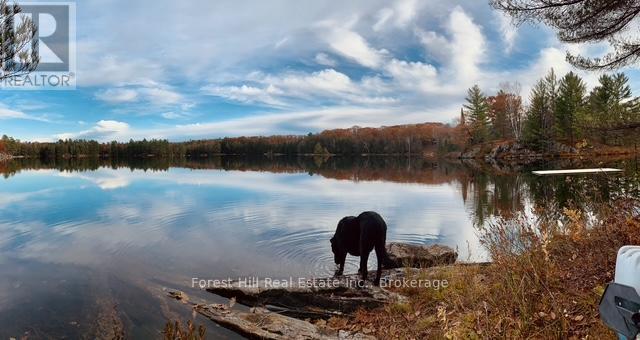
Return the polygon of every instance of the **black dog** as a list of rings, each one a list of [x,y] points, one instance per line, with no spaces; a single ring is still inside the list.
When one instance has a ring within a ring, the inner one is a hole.
[[[347,253],[356,256],[360,256],[360,267],[359,271],[362,275],[362,279],[366,282],[367,276],[367,263],[370,252],[375,249],[378,264],[374,285],[378,286],[380,282],[382,264],[386,265],[392,262],[387,255],[385,246],[387,226],[385,222],[381,216],[374,212],[365,212],[356,217],[352,216],[344,217],[338,224],[336,232],[331,241],[332,250],[334,254],[335,263],[340,266],[335,275],[342,275]]]

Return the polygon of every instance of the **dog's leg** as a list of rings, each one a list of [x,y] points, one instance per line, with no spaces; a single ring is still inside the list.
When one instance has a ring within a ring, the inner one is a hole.
[[[367,266],[368,259],[370,252],[361,252],[360,265],[361,270],[362,280],[366,282],[368,273]]]
[[[382,265],[383,263],[386,259],[386,251],[384,242],[379,242],[375,247],[376,256],[377,260],[377,269],[376,276],[374,282],[375,287],[380,285],[380,281],[382,270]]]
[[[346,256],[347,256],[346,254],[340,258],[339,267],[340,268],[336,271],[335,275],[342,275],[344,271],[345,261],[346,263]]]

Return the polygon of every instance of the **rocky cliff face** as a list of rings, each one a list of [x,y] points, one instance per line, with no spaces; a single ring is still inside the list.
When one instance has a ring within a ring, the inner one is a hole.
[[[500,160],[511,162],[525,163],[539,160],[548,157],[553,157],[574,155],[578,152],[575,148],[559,143],[553,142],[548,146],[546,152],[541,152],[532,150],[520,143],[516,142],[505,143],[490,145],[485,145],[475,146],[461,154],[460,158],[465,159],[483,159],[487,161]]]
[[[12,156],[7,154],[1,153],[0,154],[0,161],[3,161],[8,160],[12,158]]]

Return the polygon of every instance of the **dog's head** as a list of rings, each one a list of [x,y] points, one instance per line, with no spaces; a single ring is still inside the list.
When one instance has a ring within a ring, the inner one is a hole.
[[[336,231],[333,237],[330,239],[332,251],[334,255],[334,260],[336,264],[340,264],[346,255],[347,249],[342,240],[343,240],[345,229],[354,217],[345,217],[338,223]]]
[[[336,237],[337,236],[335,236],[330,239],[332,251],[334,255],[334,261],[336,264],[340,264],[342,256],[346,252],[342,250]]]

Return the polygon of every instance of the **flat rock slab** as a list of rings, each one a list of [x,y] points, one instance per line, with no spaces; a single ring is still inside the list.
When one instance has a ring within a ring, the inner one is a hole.
[[[428,246],[422,245],[416,245],[401,243],[389,243],[386,247],[388,255],[393,262],[395,262],[397,268],[403,267],[422,268],[427,268],[437,266],[441,266],[454,264],[456,262],[458,255],[455,250],[447,246],[437,244]]]

